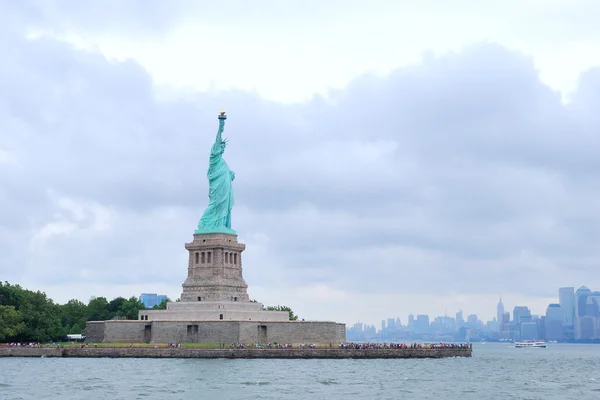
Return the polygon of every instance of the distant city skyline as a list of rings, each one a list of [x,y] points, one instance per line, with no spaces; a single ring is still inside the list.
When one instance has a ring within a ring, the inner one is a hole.
[[[501,297],[506,311],[512,312],[514,307],[525,305],[530,309],[532,315],[544,315],[548,304],[559,301],[558,296],[539,297],[532,298],[518,294],[502,294],[497,294],[483,298],[483,302],[470,304],[463,300],[458,308],[453,308],[444,304],[440,304],[433,308],[433,312],[420,311],[418,307],[401,307],[409,311],[402,314],[375,315],[365,312],[364,316],[360,318],[345,317],[337,319],[350,326],[358,322],[368,325],[379,326],[381,320],[391,318],[392,315],[394,319],[399,318],[404,324],[409,315],[427,315],[432,319],[436,316],[443,316],[447,313],[450,317],[462,310],[464,315],[476,315],[480,320],[489,321],[497,317],[496,307],[499,299]],[[264,288],[259,284],[250,285],[249,291],[250,297],[267,305],[274,305],[286,303],[281,301],[266,302],[253,294],[260,291],[271,295],[264,298],[272,298],[279,297],[272,294],[277,292],[277,288]],[[332,314],[315,313],[311,307],[303,307],[300,302],[287,304],[302,318],[311,319],[311,315],[322,315],[312,319],[327,318]],[[418,303],[418,298],[422,295],[399,294],[398,295],[409,300],[410,304]],[[174,301],[180,296],[181,291],[173,291],[173,294],[164,294]],[[127,298],[133,295],[139,298],[141,292],[121,295]],[[455,297],[468,298],[464,295],[458,295]],[[450,296],[450,302],[455,296]],[[66,293],[65,298],[70,297]],[[335,308],[329,308],[335,312]],[[85,298],[81,301],[90,300]],[[577,288],[580,286],[572,286]]]
[[[593,291],[585,286],[580,286],[576,291],[574,287],[562,287],[558,289],[557,302],[549,303],[543,315],[534,315],[526,304],[513,307],[511,312],[505,306],[500,296],[496,308],[496,317],[486,322],[473,313],[466,316],[461,309],[453,316],[448,315],[431,317],[425,314],[409,315],[405,323],[399,318],[382,319],[379,327],[359,322],[347,326],[347,336],[349,340],[366,341],[403,341],[407,340],[442,341],[450,340],[465,341],[503,341],[542,340],[562,342],[591,341],[600,341],[600,291]]]

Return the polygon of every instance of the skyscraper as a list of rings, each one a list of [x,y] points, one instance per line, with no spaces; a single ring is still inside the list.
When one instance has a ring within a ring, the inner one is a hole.
[[[417,315],[415,322],[415,330],[420,333],[428,333],[430,324],[429,321],[429,316],[427,315]]]
[[[395,320],[394,318],[391,318],[387,319],[387,328],[390,330],[394,330],[396,329]]]
[[[585,286],[582,286],[576,291],[575,296],[576,301],[575,304],[575,313],[577,318],[580,317],[586,316],[586,309],[587,299],[590,294],[591,296],[591,290]]]
[[[503,306],[503,304],[500,295],[499,300],[499,301],[497,305],[497,315],[498,331],[501,332],[503,328],[504,304]]]
[[[559,304],[552,303],[547,307],[545,321],[544,325],[546,338],[548,340],[564,340],[564,329],[563,327],[565,318],[564,317],[564,313]]]
[[[559,301],[560,307],[562,311],[564,319],[564,325],[570,326],[574,325],[575,313],[575,300],[574,287],[564,287],[559,289]]]
[[[513,319],[515,323],[520,324],[526,322],[531,322],[532,319],[530,311],[527,306],[516,306],[513,310]]]
[[[456,313],[456,327],[457,329],[462,327],[464,324],[463,312],[464,311],[460,310]]]

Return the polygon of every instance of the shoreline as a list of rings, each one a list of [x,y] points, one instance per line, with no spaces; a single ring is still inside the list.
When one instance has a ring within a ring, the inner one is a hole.
[[[96,348],[88,347],[51,347],[47,348],[23,347],[0,348],[0,357],[34,357],[42,358],[46,357],[59,358],[191,358],[214,359],[222,358],[235,359],[354,359],[429,358],[472,357],[472,348],[443,348],[421,349],[350,349],[328,348],[304,349],[210,349],[127,347],[100,347]]]

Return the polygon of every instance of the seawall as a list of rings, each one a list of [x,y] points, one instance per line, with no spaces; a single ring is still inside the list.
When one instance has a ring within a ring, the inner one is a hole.
[[[0,348],[0,357],[65,357],[88,358],[228,358],[235,359],[239,358],[246,359],[268,358],[285,359],[342,359],[351,358],[355,359],[426,358],[472,357],[472,348],[415,349],[325,349],[321,348],[315,349],[197,349],[175,348],[121,347],[110,348],[106,347],[98,348],[89,347],[81,348],[76,347],[56,348],[16,348]]]

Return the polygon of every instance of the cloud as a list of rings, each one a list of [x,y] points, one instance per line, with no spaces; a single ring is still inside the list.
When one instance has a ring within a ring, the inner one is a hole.
[[[397,69],[387,76],[363,75],[325,99],[319,95],[306,102],[283,105],[240,90],[197,92],[173,90],[168,97],[160,97],[149,73],[134,61],[117,62],[50,38],[26,39],[23,32],[10,31],[10,40],[0,41],[0,50],[8,62],[0,64],[0,242],[2,279],[44,290],[61,302],[73,297],[136,295],[141,291],[164,290],[176,298],[185,277],[187,256],[184,249],[207,202],[206,160],[216,129],[216,112],[224,106],[229,113],[225,134],[231,139],[224,157],[236,174],[233,225],[248,247],[244,256],[245,275],[251,295],[266,303],[291,304],[309,318],[336,319],[334,307],[308,308],[319,301],[351,305],[344,322],[385,318],[371,315],[381,302],[399,315],[439,311],[443,301],[449,309],[467,306],[458,296],[469,298],[474,312],[491,317],[495,310],[483,308],[484,298],[513,292],[514,298],[545,302],[560,286],[586,284],[599,279],[600,252],[595,242],[600,227],[598,169],[598,69],[583,74],[571,104],[563,104],[559,95],[541,82],[531,58],[498,45],[484,43],[437,57],[424,57],[420,64]]]
[[[186,0],[179,0],[167,3],[156,0],[136,0],[124,1],[112,0],[100,1],[94,0],[84,3],[73,0],[24,0],[17,2],[4,2],[1,6],[5,15],[10,15],[12,19],[17,19],[24,23],[22,28],[49,31],[62,34],[74,31],[84,34],[102,34],[109,32],[114,35],[131,35],[135,36],[161,33],[172,27],[180,19],[182,12],[194,6],[194,2]]]

